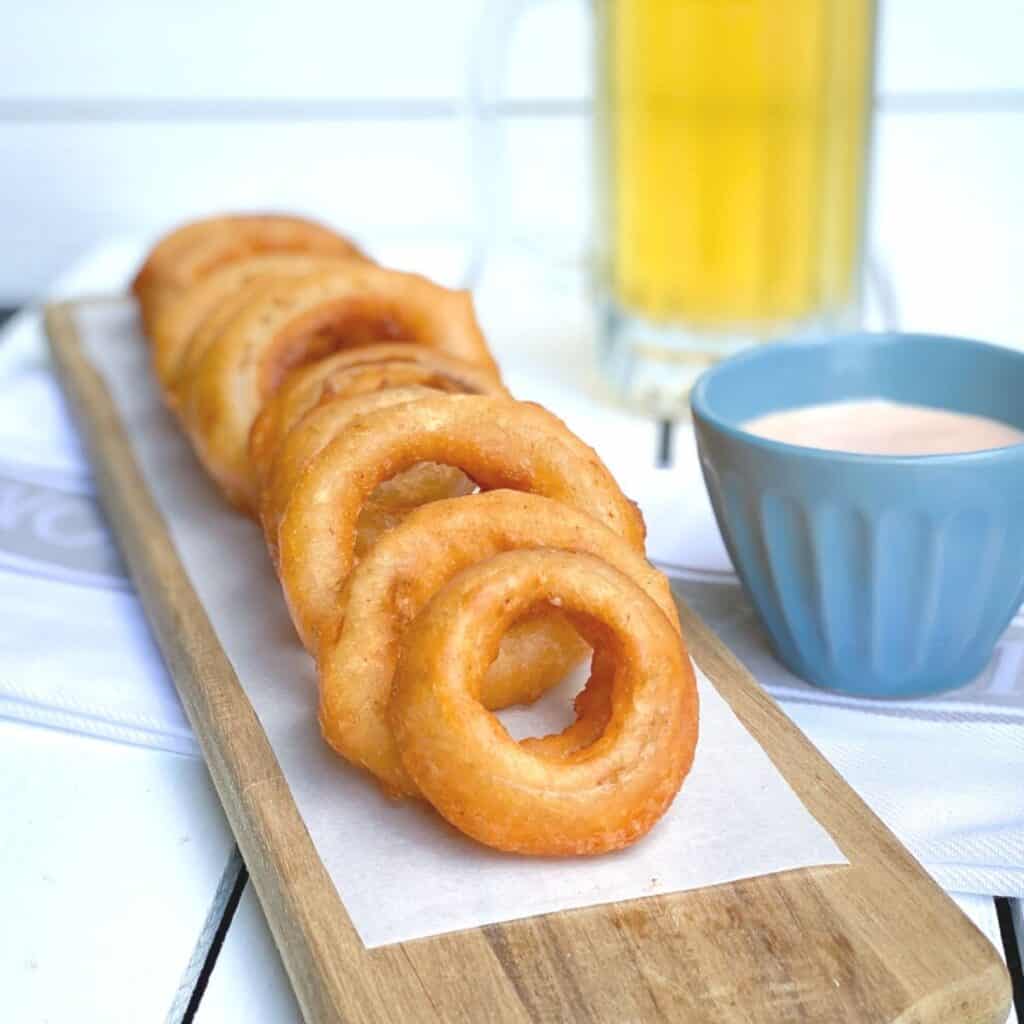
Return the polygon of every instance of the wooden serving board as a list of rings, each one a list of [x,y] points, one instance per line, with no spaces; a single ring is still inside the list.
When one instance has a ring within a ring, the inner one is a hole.
[[[710,888],[548,915],[370,950],[363,946],[308,836],[266,736],[175,553],[166,525],[147,490],[106,387],[82,352],[71,303],[48,307],[46,321],[56,367],[88,448],[105,508],[196,734],[307,1021],[618,1022],[659,1021],[973,1024],[1002,1024],[1011,1002],[1009,978],[994,949],[696,616],[680,607],[687,642],[695,659],[805,804],[841,847],[850,865],[805,869]]]

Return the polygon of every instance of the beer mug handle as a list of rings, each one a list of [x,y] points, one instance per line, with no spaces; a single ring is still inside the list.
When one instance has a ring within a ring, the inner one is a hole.
[[[463,276],[463,287],[473,288],[482,276],[488,254],[499,232],[500,200],[506,189],[504,177],[504,133],[499,110],[505,85],[509,53],[519,22],[529,9],[544,4],[550,0],[485,0],[468,52],[463,103],[463,117],[467,129],[471,209],[469,254]]]

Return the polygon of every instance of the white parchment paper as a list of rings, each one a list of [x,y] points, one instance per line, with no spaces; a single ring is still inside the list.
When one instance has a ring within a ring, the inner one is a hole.
[[[707,886],[789,869],[846,862],[838,847],[805,808],[703,674],[698,672],[701,709],[700,738],[693,770],[672,807],[650,835],[625,851],[590,859],[536,860],[493,852],[461,836],[419,801],[394,803],[383,797],[371,780],[335,756],[319,737],[313,664],[296,640],[257,526],[230,511],[209,483],[157,397],[132,305],[126,302],[87,308],[78,321],[87,353],[107,383],[133,445],[142,473],[169,525],[178,552],[224,649],[261,720],[317,850],[367,948],[554,911]],[[514,735],[535,734],[560,726],[572,690],[563,688],[534,708],[502,714]]]

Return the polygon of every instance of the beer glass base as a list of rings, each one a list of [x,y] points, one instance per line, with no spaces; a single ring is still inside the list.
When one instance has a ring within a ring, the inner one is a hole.
[[[784,338],[811,337],[854,328],[858,319],[854,308],[774,327],[771,331],[698,331],[677,325],[654,322],[627,310],[610,298],[598,299],[598,351],[602,375],[620,401],[639,412],[664,419],[689,418],[689,392],[702,372],[717,362],[754,345]]]

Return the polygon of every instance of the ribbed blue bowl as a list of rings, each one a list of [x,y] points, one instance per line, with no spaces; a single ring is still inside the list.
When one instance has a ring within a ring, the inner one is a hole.
[[[804,448],[756,437],[741,429],[742,422],[769,412],[834,401],[877,397],[997,418],[1024,430],[1024,354],[979,342],[925,335],[859,334],[817,342],[769,344],[720,363],[700,377],[690,400],[705,481],[731,558],[781,660],[803,679],[822,687],[862,696],[903,697],[923,695],[963,685],[983,669],[997,640],[1024,599],[1024,445],[967,454],[911,457],[868,456]]]

